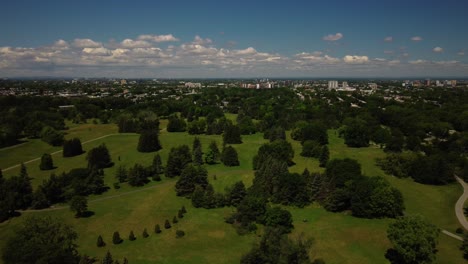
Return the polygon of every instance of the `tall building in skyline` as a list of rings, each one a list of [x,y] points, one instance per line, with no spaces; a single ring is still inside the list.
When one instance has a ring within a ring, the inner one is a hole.
[[[328,88],[329,90],[333,89],[337,89],[338,87],[338,81],[332,80],[333,81],[328,81]]]

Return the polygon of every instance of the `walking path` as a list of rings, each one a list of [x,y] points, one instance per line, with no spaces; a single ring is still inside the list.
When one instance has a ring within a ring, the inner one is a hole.
[[[468,198],[468,184],[463,181],[465,180],[463,180],[457,176],[455,176],[457,180],[462,186],[464,190],[463,194],[462,194],[458,200],[455,205],[455,209],[456,215],[461,225],[467,230],[468,230],[468,222],[464,214],[464,204],[465,202]]]
[[[109,136],[120,135],[125,135],[123,134],[114,133],[110,134],[93,139],[84,142],[81,144],[86,144],[94,141],[109,137]],[[2,169],[2,171],[7,171],[18,167],[22,164],[19,164],[15,165],[5,169]],[[41,159],[39,156],[38,158],[37,158],[24,162],[25,165],[29,163],[31,163],[37,161]],[[53,155],[63,152],[62,151],[64,150],[58,150],[60,151],[56,151],[52,153],[50,154]],[[131,135],[133,135],[132,133]]]

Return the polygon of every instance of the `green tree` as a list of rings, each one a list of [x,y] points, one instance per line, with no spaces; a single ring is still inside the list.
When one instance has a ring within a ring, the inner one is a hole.
[[[128,181],[129,185],[134,186],[142,186],[148,183],[148,170],[140,164],[136,163],[133,167],[129,169],[128,174]]]
[[[101,262],[103,264],[114,264],[114,261],[112,256],[110,252],[108,250],[106,254],[104,257]]]
[[[294,228],[293,223],[292,216],[290,212],[279,207],[275,207],[271,208],[269,208],[266,212],[263,220],[262,221],[265,225],[265,226],[282,229],[284,233],[290,233]]]
[[[176,216],[174,216],[172,222],[174,224],[178,223],[178,220]]]
[[[325,146],[322,146],[321,151],[319,158],[319,166],[322,167],[326,167],[326,165],[329,159],[330,153],[329,154],[329,149],[327,145],[323,145]]]
[[[181,146],[174,148],[171,149],[168,158],[166,167],[165,172],[166,177],[171,178],[176,177],[174,176],[179,176],[186,165],[192,161],[192,155],[191,155],[189,147],[186,145],[181,145]]]
[[[192,204],[195,208],[197,208],[202,207],[204,203],[204,199],[205,191],[203,187],[197,184],[191,196]]]
[[[149,235],[146,228],[145,228],[142,234],[143,238],[147,238]]]
[[[137,149],[140,152],[153,152],[162,149],[162,147],[159,140],[159,131],[155,130],[144,130],[140,135],[138,144]]]
[[[80,217],[84,216],[88,209],[87,198],[83,196],[74,196],[70,201],[70,210],[74,212],[75,212],[75,217]]]
[[[29,178],[29,173],[28,175],[27,169],[24,163],[21,163],[20,166],[20,177],[23,178]]]
[[[97,241],[97,247],[104,247],[106,245],[101,235],[99,235]]]
[[[54,167],[52,158],[53,157],[49,154],[46,153],[42,155],[41,160],[40,166],[40,170],[49,170],[54,169]]]
[[[203,154],[201,146],[199,146],[193,150],[193,162],[197,165],[202,165],[203,163]]]
[[[156,224],[155,227],[155,233],[158,234],[162,232],[162,231],[159,224]]]
[[[123,242],[123,240],[122,240],[118,231],[117,231],[113,233],[113,240],[112,238],[113,244],[119,244]]]
[[[136,238],[132,230],[131,230],[129,234],[129,240],[132,241],[136,240]]]
[[[359,118],[349,118],[344,121],[345,125],[343,131],[345,142],[349,147],[365,147],[369,146],[370,134],[369,128],[367,122]]]
[[[239,181],[235,183],[232,188],[228,193],[228,201],[231,206],[237,206],[243,199],[247,193],[246,190],[244,183],[241,181]]]
[[[161,179],[159,175],[163,173],[163,168],[161,158],[159,154],[156,154],[153,159],[152,164],[152,168],[153,180],[156,180]]]
[[[41,140],[53,146],[61,146],[64,140],[64,135],[62,132],[58,131],[51,127],[47,126],[43,128],[41,132]]]
[[[217,203],[215,193],[212,185],[210,184],[208,184],[205,189],[203,201],[203,207],[207,209],[215,208]]]
[[[169,219],[168,221],[166,218],[165,223],[164,225],[165,229],[170,229],[171,227],[171,223],[170,225]]]
[[[228,123],[225,127],[223,135],[223,144],[241,144],[242,142],[241,137],[241,133],[239,127],[235,125],[229,124]]]
[[[302,152],[300,154],[301,156],[308,157],[319,158],[321,153],[321,149],[322,147],[319,142],[311,140],[306,140],[303,144],[302,148]]]
[[[177,230],[176,233],[176,238],[183,238],[181,237],[185,236],[185,232],[181,230]]]
[[[208,164],[215,164],[219,161],[220,157],[220,152],[217,145],[215,141],[211,141],[210,146],[209,144],[209,149],[205,156],[205,162]]]
[[[239,166],[239,163],[237,151],[231,146],[228,146],[224,148],[222,155],[222,161],[225,166]]]
[[[100,169],[109,167],[113,164],[108,150],[105,144],[102,144],[90,150],[87,155],[86,159],[88,162],[88,168],[91,169]]]
[[[118,166],[120,167],[117,167],[115,178],[117,179],[119,183],[122,183],[127,181],[128,173],[126,167],[122,165]]]
[[[83,151],[80,139],[76,138],[74,138],[70,140],[65,140],[63,143],[63,152],[62,150],[63,157],[71,157],[79,155],[83,153]]]
[[[180,177],[175,186],[177,196],[190,196],[194,192],[196,184],[200,186],[204,189],[208,185],[208,181],[207,177],[208,173],[206,169],[200,166],[194,166],[190,164],[184,168]]]
[[[27,218],[16,232],[7,240],[3,249],[3,260],[5,264],[19,264],[42,263],[58,264],[67,263],[78,263],[80,258],[77,249],[76,241],[78,236],[71,226],[66,225],[62,220],[49,217],[39,217],[36,216]]]
[[[395,250],[395,254],[394,258],[398,259],[400,263],[431,263],[434,261],[437,250],[436,248],[438,243],[439,229],[432,224],[425,221],[420,217],[402,217],[397,219],[394,223],[390,224],[387,233],[387,237],[393,245],[393,249]]]
[[[361,167],[359,163],[355,160],[347,158],[343,159],[333,159],[328,162],[326,166],[326,176],[330,183],[330,184],[335,186],[339,188],[344,187],[346,182],[354,180],[361,176]]]
[[[179,118],[176,114],[172,114],[174,115],[169,116],[168,120],[167,131],[170,132],[185,132],[186,130],[187,125],[184,119],[183,118]]]
[[[465,234],[463,240],[462,247],[461,245],[460,249],[463,253],[463,255],[464,259],[468,260],[468,234]]]

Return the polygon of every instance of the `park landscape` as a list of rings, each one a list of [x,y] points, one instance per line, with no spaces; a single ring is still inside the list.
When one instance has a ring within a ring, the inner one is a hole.
[[[47,209],[22,211],[21,216],[12,218],[0,224],[0,237],[9,238],[25,218],[34,215],[56,217],[75,228],[78,234],[79,252],[100,259],[109,251],[115,259],[127,258],[130,263],[238,263],[240,259],[261,237],[262,229],[242,236],[224,220],[236,209],[229,207],[212,209],[194,208],[189,199],[177,196],[174,189],[177,178],[162,177],[162,181],[152,181],[142,187],[132,187],[123,182],[118,190],[112,187],[118,165],[130,166],[135,163],[150,165],[156,152],[142,153],[137,151],[138,133],[119,133],[116,124],[95,124],[89,122],[85,124],[67,124],[66,138],[80,138],[85,152],[105,142],[115,166],[104,169],[105,184],[111,188],[102,194],[89,196],[88,208],[94,214],[86,218],[76,218],[67,204],[56,204]],[[284,206],[292,213],[294,229],[290,237],[304,236],[314,239],[309,253],[312,259],[322,258],[328,263],[386,263],[385,253],[391,246],[386,236],[387,227],[394,219],[369,219],[357,218],[346,212],[335,213],[326,211],[316,202],[303,208]],[[349,148],[335,130],[328,130],[330,158],[353,158],[361,164],[363,174],[367,176],[382,176],[403,193],[406,215],[419,215],[439,228],[454,233],[459,226],[454,210],[454,204],[463,191],[457,182],[441,186],[419,184],[407,178],[401,179],[385,174],[376,164],[376,158],[386,155],[378,145],[361,148]],[[261,133],[242,136],[242,144],[231,145],[239,152],[240,166],[226,167],[221,163],[214,165],[202,165],[208,169],[208,179],[217,193],[241,180],[247,187],[251,185],[254,175],[252,160],[261,145],[268,142]],[[61,147],[52,147],[38,139],[31,139],[24,143],[0,150],[0,167],[8,168],[41,156],[42,154],[60,151]],[[161,119],[159,139],[163,148],[159,151],[163,164],[167,161],[169,150],[181,144],[191,145],[195,136],[184,132],[167,132],[167,120]],[[462,242],[440,233],[436,263],[462,263],[463,259],[458,248]],[[301,173],[306,167],[310,172],[323,171],[316,159],[300,156],[301,144],[291,139],[289,131],[286,138],[293,146],[295,164],[288,169],[292,172]],[[52,155],[56,168],[52,171],[57,174],[76,168],[86,166],[85,154],[63,159],[60,152]],[[39,170],[39,160],[25,163],[34,189],[52,172]],[[159,235],[153,232],[155,224],[163,225],[166,219],[171,220],[183,205],[188,213],[169,229],[164,229]],[[197,135],[205,152],[213,139],[221,146],[222,140],[221,135]],[[20,166],[3,170],[4,177],[13,176],[19,173]],[[118,230],[124,242],[117,245],[112,244],[112,233]],[[106,243],[106,247],[96,247],[96,238],[101,235]],[[175,230],[184,230],[184,238],[176,239]],[[127,240],[131,230],[138,238],[134,241]],[[145,228],[149,231],[149,237],[143,238],[142,233]],[[235,122],[237,116],[228,113],[227,117]],[[4,247],[5,239],[0,241],[0,249]]]

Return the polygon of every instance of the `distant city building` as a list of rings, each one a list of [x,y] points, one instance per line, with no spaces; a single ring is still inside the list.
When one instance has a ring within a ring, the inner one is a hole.
[[[128,82],[124,79],[123,78],[120,82],[121,85],[126,85],[127,83]]]
[[[457,80],[452,80],[451,83],[452,87],[456,87],[457,83]]]
[[[377,84],[375,83],[370,83],[368,84],[369,88],[371,88],[372,90],[376,90],[377,88]]]
[[[348,87],[348,83],[344,81],[342,83],[342,88],[347,88]]]
[[[431,85],[431,81],[432,80],[428,79],[426,81],[426,86],[430,86]]]
[[[197,83],[187,82],[186,84],[185,82],[185,87],[188,88],[201,88],[202,86],[202,84],[201,83]]]
[[[329,90],[333,89],[337,89],[339,87],[338,85],[338,81],[328,81],[328,88]]]

